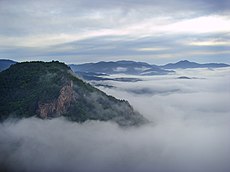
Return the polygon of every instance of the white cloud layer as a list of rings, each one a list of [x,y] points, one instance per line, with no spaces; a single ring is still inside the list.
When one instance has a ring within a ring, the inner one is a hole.
[[[81,124],[69,122],[61,118],[49,120],[44,120],[33,118],[21,120],[17,122],[8,121],[0,124],[0,166],[16,171],[81,171],[85,172],[96,171],[121,171],[146,172],[150,171],[163,172],[228,172],[230,169],[229,161],[230,155],[230,138],[229,134],[230,126],[230,109],[229,105],[230,99],[230,68],[223,68],[214,70],[204,69],[200,69],[178,70],[176,75],[149,77],[143,77],[144,81],[134,83],[104,82],[104,84],[111,84],[117,87],[116,89],[103,89],[108,93],[120,98],[128,99],[131,104],[146,117],[153,122],[141,127],[121,128],[113,123],[107,122],[91,121]],[[143,94],[138,94],[129,90],[137,89],[149,89],[150,92]],[[195,79],[177,79],[178,76],[187,76]]]

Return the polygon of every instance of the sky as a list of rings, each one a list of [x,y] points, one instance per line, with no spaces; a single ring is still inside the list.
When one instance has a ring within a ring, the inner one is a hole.
[[[119,0],[48,0],[19,0],[0,0],[0,59],[12,59],[17,61],[34,60],[42,60],[46,61],[55,60],[59,60],[68,63],[79,63],[118,60],[124,59],[129,60],[143,61],[156,64],[162,64],[185,59],[200,62],[221,62],[230,63],[230,0]]]
[[[107,84],[115,86],[111,88],[98,87],[108,94],[115,96],[117,98],[128,100],[135,110],[138,111],[151,122],[138,127],[131,127],[123,128],[112,122],[94,121],[88,121],[84,123],[79,123],[68,121],[63,118],[57,118],[50,120],[43,120],[35,117],[22,119],[17,121],[9,120],[0,123],[0,167],[6,171],[40,172],[63,171],[73,172],[77,171],[86,172],[158,172],[230,172],[230,166],[229,162],[230,156],[230,108],[229,104],[230,100],[230,68],[221,68],[217,69],[195,69],[177,70],[176,74],[164,76],[142,76],[143,81],[135,82],[98,81]],[[145,94],[133,93],[132,89],[146,89],[151,90]],[[178,76],[187,76],[194,79],[177,79]]]

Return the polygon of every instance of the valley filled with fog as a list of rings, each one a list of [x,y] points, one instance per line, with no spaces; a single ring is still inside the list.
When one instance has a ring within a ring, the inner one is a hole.
[[[108,171],[165,172],[228,172],[230,169],[229,158],[230,160],[230,108],[229,104],[230,100],[230,68],[208,69],[179,69],[174,73],[168,75],[148,76],[139,76],[115,75],[109,76],[112,78],[125,77],[141,79],[136,82],[120,82],[111,80],[101,81],[95,81],[91,84],[99,85],[97,88],[117,98],[128,100],[130,104],[146,118],[150,121],[149,123],[138,127],[121,127],[116,124],[111,122],[89,121],[81,124],[68,121],[63,118],[58,118],[50,120],[44,120],[36,118],[30,118],[17,121],[9,120],[0,124],[0,166],[4,169],[18,171],[78,171],[87,172],[91,171],[98,172]]]

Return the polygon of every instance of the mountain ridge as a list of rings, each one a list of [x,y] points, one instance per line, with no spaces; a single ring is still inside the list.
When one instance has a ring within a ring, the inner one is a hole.
[[[206,63],[202,64],[194,62],[191,62],[187,60],[181,60],[181,61],[174,63],[169,63],[165,65],[161,66],[164,69],[175,69],[179,68],[183,69],[190,68],[213,68],[226,67],[230,66],[230,65],[223,63]]]
[[[71,69],[77,73],[78,72],[88,72],[102,74],[107,74],[109,75],[114,74],[118,74],[123,73],[121,74],[138,75],[162,75],[170,73],[171,71],[166,70],[162,69],[156,65],[151,65],[147,63],[143,62],[120,60],[122,61],[107,61],[109,62],[102,61],[95,63],[87,63],[81,64],[75,65],[77,64],[70,64]]]
[[[6,59],[0,59],[0,72],[8,68],[13,64],[17,63],[17,62],[12,60]]]
[[[30,62],[16,63],[6,70],[0,72],[0,91],[1,95],[0,106],[0,121],[4,120],[10,117],[23,118],[34,116],[44,119],[63,116],[72,121],[82,122],[90,120],[113,121],[123,126],[130,125],[138,125],[147,121],[144,117],[134,110],[132,106],[126,100],[120,100],[108,95],[87,83],[76,77],[74,73],[70,68],[70,67],[62,63],[55,61],[50,62]]]
[[[221,63],[203,63],[203,64],[186,60],[182,60],[174,63],[168,63],[164,65],[160,65],[150,64],[146,62],[133,61],[129,60],[121,60],[117,61],[101,61],[93,63],[72,64],[68,64],[74,72],[79,73],[82,75],[86,75],[86,79],[88,76],[92,77],[92,75],[95,76],[99,76],[115,74],[141,75],[162,75],[169,74],[173,72],[175,72],[171,70],[179,68],[183,69],[190,68],[211,68],[228,67],[230,66],[229,64]],[[7,59],[0,59],[0,71],[7,69],[11,65],[17,63],[17,62]]]

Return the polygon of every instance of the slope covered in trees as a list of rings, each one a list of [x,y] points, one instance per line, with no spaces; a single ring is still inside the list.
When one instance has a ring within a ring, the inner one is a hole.
[[[0,105],[0,119],[3,120],[10,117],[14,117],[18,118],[36,116],[43,118],[51,118],[60,116],[64,116],[70,120],[74,121],[83,122],[87,120],[101,120],[105,121],[110,120],[114,121],[121,125],[135,125],[140,124],[146,121],[139,113],[134,111],[130,104],[124,100],[119,100],[111,96],[110,96],[77,78],[68,66],[63,63],[52,61],[54,62],[24,62],[13,65],[8,69],[0,73],[0,92],[1,96]]]

